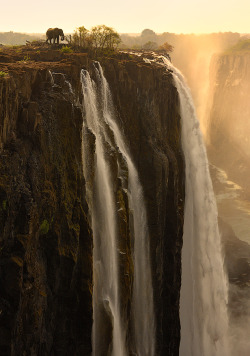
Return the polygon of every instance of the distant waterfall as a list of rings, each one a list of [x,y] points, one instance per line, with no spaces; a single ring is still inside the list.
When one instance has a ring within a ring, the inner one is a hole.
[[[117,244],[118,238],[115,195],[111,178],[111,165],[107,147],[121,154],[127,165],[128,173],[128,200],[133,222],[133,253],[134,275],[131,319],[133,338],[132,353],[138,356],[155,356],[155,325],[153,301],[153,295],[148,230],[146,212],[142,188],[136,170],[115,119],[111,94],[100,64],[96,63],[95,68],[96,83],[91,79],[89,73],[83,69],[81,73],[81,78],[83,94],[83,110],[85,110],[83,128],[83,141],[82,145],[84,173],[87,183],[88,202],[91,212],[94,239],[93,260],[94,279],[93,296],[94,321],[93,326],[93,356],[104,356],[101,346],[103,335],[102,325],[105,321],[103,309],[110,315],[113,321],[112,330],[113,345],[109,353],[113,356],[122,356],[130,354],[126,345],[126,322],[122,317],[120,301],[119,270],[119,256]],[[94,166],[91,168],[89,147],[92,142],[88,132],[92,132],[95,140],[95,149]],[[94,175],[93,187],[88,186],[90,179],[90,174]]]
[[[179,94],[182,123],[182,145],[185,157],[186,171],[186,191],[182,262],[182,281],[180,306],[181,328],[181,335],[180,356],[229,356],[227,338],[228,327],[227,304],[228,293],[227,286],[227,279],[224,272],[220,237],[217,220],[217,209],[210,176],[206,152],[190,92],[182,75],[167,59],[163,57],[164,64],[172,71],[175,84]]]

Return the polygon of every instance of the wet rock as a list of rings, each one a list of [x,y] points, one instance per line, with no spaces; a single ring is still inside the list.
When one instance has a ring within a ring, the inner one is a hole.
[[[81,155],[82,122],[80,70],[84,68],[94,73],[93,61],[85,54],[63,54],[55,50],[39,52],[29,50],[30,61],[17,63],[16,56],[22,59],[23,53],[6,53],[2,62],[0,56],[0,70],[8,71],[9,77],[0,79],[0,266],[0,355],[91,355],[92,301],[92,234],[86,195],[91,186],[85,184]],[[184,198],[184,168],[180,137],[179,99],[170,74],[166,69],[158,65],[150,65],[124,54],[113,58],[102,58],[101,62],[113,96],[117,122],[125,136],[125,140],[138,171],[145,195],[149,227],[156,319],[156,353],[160,356],[178,355],[180,334],[179,313],[179,297],[181,273],[181,256]],[[124,318],[130,314],[133,280],[133,270],[129,216],[126,187],[126,163],[119,155],[112,157],[112,173],[117,199],[120,237],[119,250],[122,262],[120,268],[122,291],[121,305]],[[103,310],[107,321],[103,327],[106,338],[104,353],[109,353],[112,317],[106,304]],[[83,139],[88,141],[90,163],[94,157],[95,141],[91,132],[83,131]],[[93,168],[91,164],[86,168],[89,180],[93,179]],[[132,342],[129,318],[127,322],[128,333],[127,342]],[[66,81],[71,84],[73,96]],[[53,83],[50,72],[55,74]]]

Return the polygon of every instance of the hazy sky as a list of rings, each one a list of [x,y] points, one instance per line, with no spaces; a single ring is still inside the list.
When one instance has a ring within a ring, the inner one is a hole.
[[[72,32],[76,27],[84,25],[88,29],[97,24],[105,24],[115,28],[118,32],[125,33],[138,33],[147,27],[158,33],[166,32],[185,33],[200,33],[232,31],[233,32],[250,33],[250,0],[137,0],[63,0],[59,1],[47,0],[40,1],[22,0],[1,0],[1,11],[0,32],[10,31],[23,32],[37,32],[44,33],[50,27],[59,27],[63,28],[64,32]]]

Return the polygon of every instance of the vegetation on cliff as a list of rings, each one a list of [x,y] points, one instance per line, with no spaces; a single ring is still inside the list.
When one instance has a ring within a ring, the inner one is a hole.
[[[225,54],[242,54],[249,53],[250,51],[250,39],[245,39],[238,41],[235,45],[231,47],[226,50]]]
[[[105,25],[97,25],[99,26],[92,27],[90,31],[83,26],[77,28],[72,36],[68,36],[69,46],[75,49],[84,49],[90,52],[94,52],[95,54],[103,52],[104,50],[113,52],[112,51],[116,50],[118,46],[121,41],[119,34],[112,28]]]

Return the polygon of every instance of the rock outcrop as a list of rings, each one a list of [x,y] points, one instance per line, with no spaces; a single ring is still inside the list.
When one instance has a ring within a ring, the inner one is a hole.
[[[92,251],[93,245],[91,225],[86,198],[86,187],[82,171],[81,140],[82,121],[80,72],[82,68],[93,71],[92,60],[85,54],[64,54],[58,51],[30,51],[22,62],[23,53],[0,52],[0,70],[9,74],[0,79],[0,225],[0,355],[91,355],[92,305]],[[179,314],[179,297],[181,273],[181,255],[184,197],[184,168],[180,137],[180,123],[178,94],[172,82],[172,74],[160,65],[151,65],[138,58],[123,54],[119,54],[113,58],[102,58],[100,61],[112,92],[118,123],[121,128],[135,164],[144,190],[149,224],[154,294],[156,315],[157,355],[178,355],[180,333]],[[129,310],[132,280],[127,279],[123,289],[124,311]],[[125,255],[122,271],[132,271],[129,255]],[[121,233],[126,239],[128,228],[125,218],[121,217]]]
[[[224,169],[231,179],[243,186],[249,192],[250,190],[249,177],[250,167],[249,163],[250,151],[250,144],[249,140],[250,128],[249,124],[250,108],[250,102],[249,98],[250,88],[250,54],[247,52],[239,53],[234,53],[214,56],[211,64],[210,73],[210,92],[207,124],[208,150],[210,160],[216,165]]]

